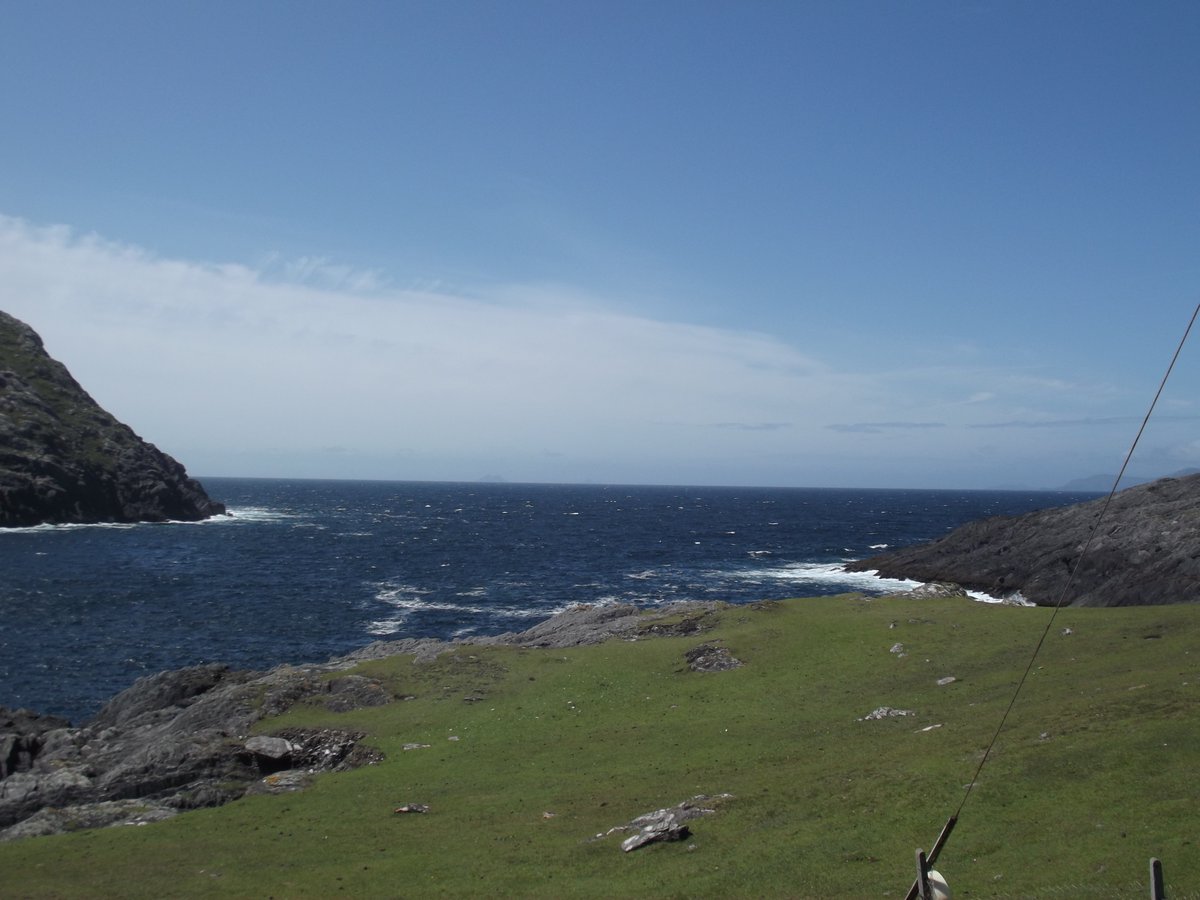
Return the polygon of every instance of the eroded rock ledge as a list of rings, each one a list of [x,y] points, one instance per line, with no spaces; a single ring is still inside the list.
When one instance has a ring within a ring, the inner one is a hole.
[[[572,608],[523,632],[450,642],[422,638],[372,643],[358,652],[317,665],[278,667],[266,672],[234,671],[223,665],[201,665],[144,677],[108,702],[94,718],[79,728],[62,718],[0,707],[0,840],[112,825],[155,821],[189,809],[218,805],[250,793],[294,790],[303,787],[315,774],[369,764],[381,758],[378,752],[361,743],[362,734],[332,729],[309,731],[288,728],[269,735],[254,734],[254,725],[301,702],[318,703],[335,713],[397,701],[378,681],[345,671],[363,660],[411,653],[418,664],[458,646],[500,644],[529,647],[562,647],[598,643],[613,637],[636,639],[662,635],[699,634],[711,628],[718,602],[677,603],[646,613],[629,604]]]

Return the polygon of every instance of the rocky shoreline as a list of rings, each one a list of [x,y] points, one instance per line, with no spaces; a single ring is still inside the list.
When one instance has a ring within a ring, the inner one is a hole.
[[[849,571],[876,571],[880,576],[930,582],[951,582],[1001,598],[1018,594],[1036,605],[1057,605],[1075,571],[1065,605],[1106,607],[1196,602],[1200,595],[1200,474],[1135,486],[1115,494],[1085,556],[1083,552],[1104,507],[1105,498],[1011,517],[1000,516],[969,523],[936,541],[875,556],[846,565]]]
[[[375,642],[351,654],[320,664],[277,667],[265,672],[237,671],[213,663],[145,676],[108,702],[94,718],[78,727],[59,717],[0,707],[0,841],[97,827],[158,821],[190,809],[219,805],[252,793],[275,793],[301,789],[318,773],[342,770],[379,761],[380,753],[361,742],[363,735],[353,731],[285,729],[270,735],[254,734],[254,725],[299,703],[316,703],[335,713],[397,701],[379,681],[345,672],[361,661],[411,653],[415,665],[431,662],[440,654],[466,644],[554,648],[599,643],[612,637],[630,638],[703,633],[719,603],[693,601],[644,612],[631,605],[580,606],[556,615],[523,632],[448,642],[428,638]],[[721,668],[730,664],[718,654],[709,654]]]

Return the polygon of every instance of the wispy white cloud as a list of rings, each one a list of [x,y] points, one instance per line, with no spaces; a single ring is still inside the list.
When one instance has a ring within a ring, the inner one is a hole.
[[[477,291],[396,288],[382,272],[354,270],[319,257],[290,260],[267,256],[256,266],[163,258],[134,246],[0,216],[0,282],[6,287],[2,308],[32,325],[98,401],[199,472],[470,479],[491,471],[513,479],[707,481],[816,484],[939,483],[947,461],[1031,456],[1019,433],[1041,420],[1091,419],[1087,410],[1045,405],[1055,378],[1018,378],[1000,368],[900,365],[886,372],[854,370],[851,359],[837,366],[772,335],[642,317],[624,306],[563,285],[510,285]],[[890,436],[871,448],[870,434]],[[987,408],[991,419],[970,418]]]
[[[1052,418],[1033,420],[1016,420],[993,422],[972,423],[968,427],[976,429],[1032,429],[1090,427],[1098,427],[1135,424],[1138,420],[1132,416],[1113,416],[1109,417],[1096,417],[1056,419]]]
[[[794,424],[783,422],[761,422],[757,423],[741,422],[722,422],[713,424],[709,427],[720,429],[726,429],[744,431],[777,431],[792,428]]]
[[[831,430],[846,433],[882,433],[892,431],[920,431],[932,429],[941,429],[947,427],[945,422],[917,422],[889,421],[887,422],[868,422],[841,424],[837,423],[826,426]]]
[[[1048,418],[1028,420],[1015,420],[992,422],[972,423],[967,427],[979,429],[1032,429],[1125,426],[1135,426],[1143,420],[1139,416],[1109,416],[1105,417],[1062,418]],[[1159,424],[1200,421],[1200,415],[1156,415],[1154,421]]]
[[[346,291],[354,293],[379,291],[387,287],[388,283],[382,272],[376,269],[358,269],[332,261],[325,257],[304,256],[294,259],[287,259],[278,254],[271,254],[261,262],[258,272],[268,278],[276,277],[285,282],[298,283],[338,291]]]
[[[8,217],[0,220],[0,277],[8,288],[7,310],[30,322],[91,391],[150,437],[179,448],[202,447],[207,457],[223,443],[266,452],[281,446],[320,451],[334,441],[347,452],[379,455],[403,448],[434,456],[473,453],[507,458],[546,449],[575,457],[643,456],[667,459],[695,449],[690,422],[772,422],[822,417],[839,378],[827,366],[768,336],[648,319],[617,311],[578,293],[545,286],[472,295],[387,288],[382,277],[349,274],[323,260],[270,261],[262,268],[158,258],[141,249],[60,228],[38,228]]]

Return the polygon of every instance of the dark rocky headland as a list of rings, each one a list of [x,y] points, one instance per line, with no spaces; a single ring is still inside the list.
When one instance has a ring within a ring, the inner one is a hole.
[[[877,570],[881,576],[932,582],[951,582],[1001,598],[1019,592],[1025,599],[1039,605],[1057,606],[1073,569],[1079,566],[1064,605],[1102,607],[1182,603],[1200,601],[1200,474],[1131,487],[1115,495],[1085,557],[1079,560],[1104,506],[1105,499],[1015,516],[1000,516],[969,523],[932,542],[875,556],[846,566],[853,571]]]
[[[18,527],[42,524],[167,521],[194,521],[225,513],[225,506],[210,499],[199,483],[188,476],[182,465],[141,438],[98,405],[72,377],[65,366],[48,355],[39,336],[29,326],[0,311],[0,527]]]

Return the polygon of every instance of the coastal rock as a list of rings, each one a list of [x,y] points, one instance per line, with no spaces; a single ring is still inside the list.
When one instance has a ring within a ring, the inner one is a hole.
[[[60,717],[35,713],[25,709],[13,710],[0,706],[0,780],[15,773],[30,770],[33,760],[42,750],[55,733],[70,726],[69,721]]]
[[[274,763],[291,759],[292,754],[296,748],[291,742],[284,738],[264,735],[257,735],[245,741],[244,746],[247,751],[264,760]]]
[[[379,682],[361,676],[350,675],[334,679],[328,682],[329,696],[323,705],[332,712],[345,712],[360,708],[384,705],[394,698]]]
[[[739,659],[733,656],[729,649],[715,642],[711,641],[700,645],[686,652],[685,657],[690,670],[698,672],[713,672],[726,671],[742,667],[744,663]]]
[[[641,815],[624,825],[620,825],[596,835],[594,839],[602,839],[614,833],[630,831],[636,832],[622,842],[621,849],[627,853],[653,842],[684,840],[690,835],[690,828],[687,823],[701,817],[714,814],[718,805],[733,798],[733,794],[724,793],[713,796],[697,795],[674,806],[660,809]]]
[[[248,795],[291,793],[306,788],[312,783],[313,775],[305,770],[293,769],[286,769],[266,775],[258,782],[248,787],[246,793]]]
[[[638,609],[630,604],[584,605],[580,604],[569,608],[521,633],[502,635],[496,638],[479,640],[479,643],[510,643],[522,646],[558,648],[597,643],[615,635],[626,635],[636,632],[641,622]]]
[[[130,826],[143,825],[173,817],[178,814],[177,810],[149,801],[130,799],[59,808],[51,807],[44,808],[21,822],[0,831],[0,841],[13,840],[21,838],[58,834],[86,829],[125,825]]]
[[[915,715],[915,711],[906,709],[893,708],[889,706],[881,706],[864,716],[855,721],[870,721],[879,720],[896,717],[903,717]]]
[[[955,597],[968,597],[967,593],[960,585],[949,582],[940,582],[936,581],[922,584],[906,592],[905,596],[914,599],[937,599]]]
[[[236,671],[214,663],[146,676],[107,703],[94,719],[79,728],[60,718],[0,707],[0,830],[0,840],[122,822],[224,803],[250,793],[274,793],[304,788],[316,773],[353,768],[380,760],[382,754],[362,743],[363,733],[332,730],[281,729],[272,734],[251,735],[256,724],[299,703],[347,709],[405,699],[392,696],[377,680],[342,673],[362,660],[412,653],[418,663],[467,642],[448,643],[425,639],[380,642],[322,665],[277,667],[267,672]],[[658,621],[668,627],[691,616],[711,614],[720,604],[677,604],[641,614],[631,606],[578,607],[519,633],[477,640],[473,643],[521,646],[572,646],[635,634]]]
[[[572,606],[536,624],[525,631],[456,639],[450,642],[429,638],[376,641],[348,655],[346,660],[361,661],[401,654],[413,654],[416,664],[430,662],[454,647],[470,644],[483,646],[502,645],[525,647],[560,648],[600,643],[614,637],[633,640],[642,637],[674,636],[700,633],[711,627],[713,614],[728,604],[712,601],[682,601],[655,608],[648,612],[630,604],[580,604]]]
[[[200,484],[189,477],[181,464],[142,439],[98,405],[73,378],[63,364],[48,356],[40,338],[29,326],[0,311],[0,527],[19,527],[50,523],[133,522],[177,520],[194,521],[225,513],[225,507],[209,498]]]
[[[265,673],[237,672],[210,664],[144,677],[108,703],[94,719],[80,728],[62,727],[63,721],[22,712],[0,716],[6,731],[0,731],[0,746],[25,748],[8,775],[0,779],[0,826],[8,837],[20,837],[27,831],[11,828],[48,808],[74,808],[70,822],[85,822],[96,805],[133,798],[168,809],[179,810],[216,805],[238,797],[264,775],[294,766],[312,772],[354,767],[379,758],[377,752],[358,746],[362,734],[325,729],[317,731],[286,730],[276,735],[245,737],[254,723],[305,698],[323,698],[328,690],[317,666],[306,669],[283,666]],[[36,828],[41,833],[59,818],[43,816]]]
[[[276,762],[290,762],[292,767],[311,773],[334,770],[339,771],[354,768],[380,761],[383,757],[380,752],[362,744],[365,733],[326,728],[313,730],[308,729],[290,728],[279,731],[275,736],[267,738],[272,742],[282,741],[290,747],[286,754],[275,758]],[[282,744],[273,744],[278,749],[282,749]],[[260,754],[260,759],[266,759],[265,755]]]
[[[472,643],[498,643],[518,646],[559,648],[599,643],[614,637],[633,639],[645,636],[669,636],[701,633],[711,627],[713,614],[727,604],[709,601],[683,601],[654,608],[649,614],[631,604],[579,604],[561,612],[523,632],[506,634],[491,638],[474,639]]]
[[[102,729],[125,725],[141,720],[147,715],[157,719],[167,713],[181,711],[227,679],[245,679],[246,673],[232,673],[226,664],[209,664],[162,672],[141,678],[106,704],[91,722],[93,728]]]
[[[1038,605],[1056,605],[1067,586],[1072,570],[1079,566],[1064,605],[1105,607],[1197,602],[1200,593],[1200,474],[1134,486],[1115,495],[1085,557],[1080,558],[1105,504],[1103,499],[1015,516],[1001,516],[969,523],[934,542],[890,552],[846,565],[849,571],[876,570],[882,577],[953,583],[1000,598],[1018,594]]]
[[[355,662],[386,658],[391,656],[408,654],[414,656],[414,663],[422,664],[432,662],[442,653],[447,652],[454,647],[452,643],[434,638],[402,638],[404,639],[375,641],[345,656],[346,661]]]

